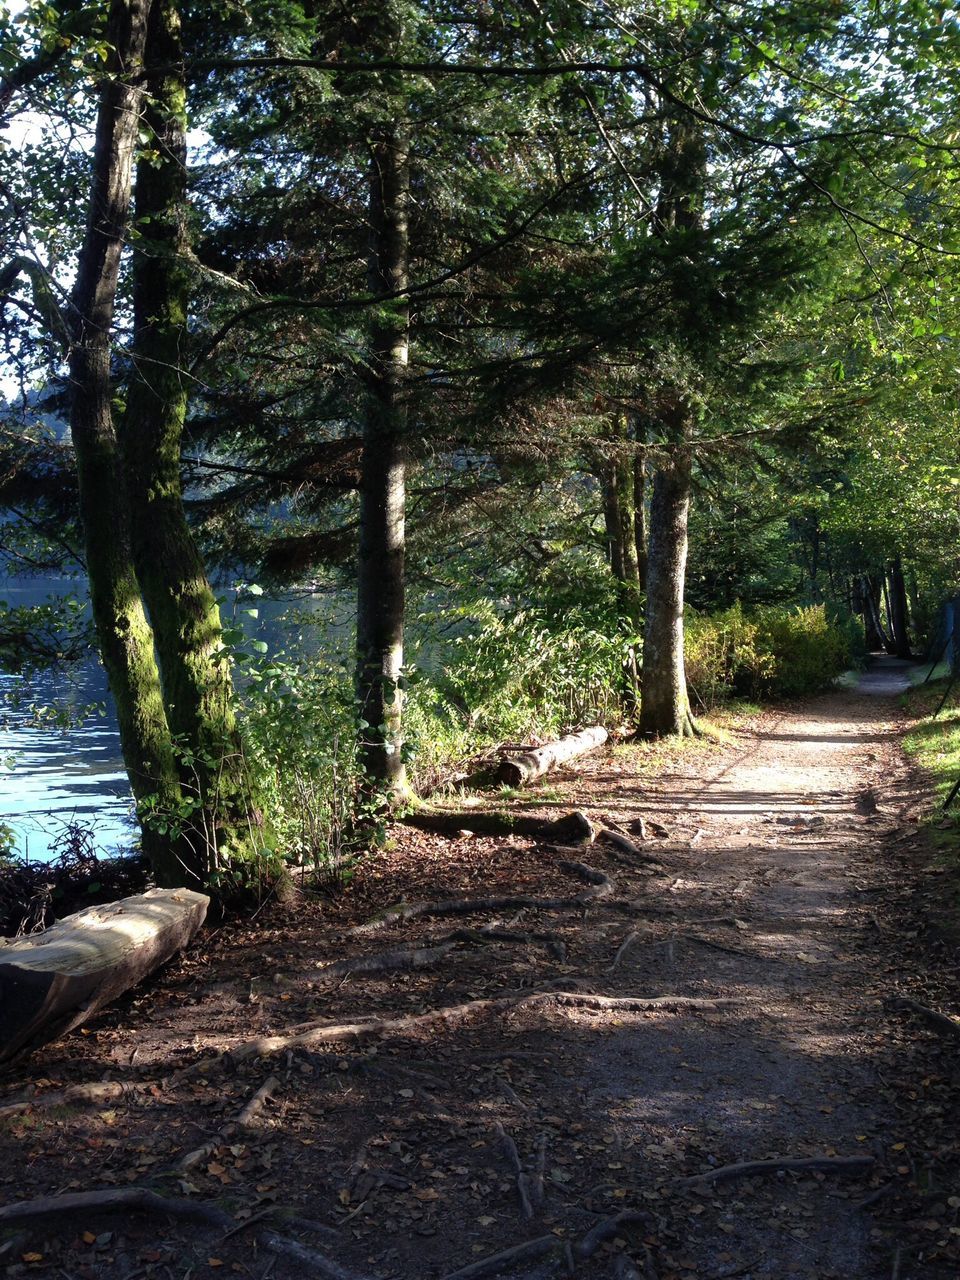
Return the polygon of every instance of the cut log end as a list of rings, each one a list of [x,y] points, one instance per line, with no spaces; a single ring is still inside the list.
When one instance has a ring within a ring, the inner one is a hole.
[[[151,973],[190,942],[204,921],[209,903],[208,896],[188,889],[156,889],[104,906],[91,907],[65,918],[43,933],[10,944],[0,951],[0,1062],[53,1039],[78,1026]]]

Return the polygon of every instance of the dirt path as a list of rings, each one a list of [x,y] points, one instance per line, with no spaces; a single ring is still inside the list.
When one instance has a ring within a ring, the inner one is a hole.
[[[79,1035],[37,1054],[39,1105],[2,1121],[9,1174],[3,1199],[140,1185],[227,1210],[239,1231],[175,1221],[158,1212],[119,1219],[89,1210],[70,1225],[38,1225],[0,1254],[0,1263],[75,1277],[199,1277],[226,1269],[253,1276],[396,1277],[400,1280],[504,1273],[516,1280],[562,1275],[677,1280],[802,1277],[808,1280],[943,1280],[960,1275],[954,1049],[890,1003],[899,993],[950,1004],[956,954],[918,925],[915,815],[922,800],[897,747],[901,670],[885,663],[854,693],[833,694],[794,713],[764,715],[729,746],[654,754],[646,747],[623,747],[559,781],[543,803],[586,811],[635,835],[646,824],[641,860],[604,842],[572,853],[517,839],[411,837],[367,867],[352,890],[291,927],[279,917],[220,932],[153,986]],[[453,919],[421,917],[358,933],[355,927],[392,901],[499,894],[583,900],[578,908],[483,910]],[[332,1042],[294,1043],[242,1058],[235,1048],[254,1037],[377,1017],[395,1023],[383,1036],[363,1030]],[[328,979],[320,966],[347,958],[420,947],[420,967]],[[104,1105],[43,1107],[42,1097],[108,1075],[133,1089]],[[753,1177],[715,1173],[743,1161],[824,1160],[819,1170],[777,1168]],[[250,1125],[223,1130],[271,1074],[276,1084]],[[662,1007],[599,1008],[589,996],[666,998]],[[268,1227],[313,1252],[294,1258],[269,1252]],[[23,1096],[27,1066],[7,1073],[8,1097]],[[530,1249],[497,1268],[485,1258],[526,1242]],[[590,888],[572,858],[608,878]],[[419,1015],[469,1006],[443,1020]],[[275,1205],[298,1216],[278,1226]],[[233,1046],[232,1061],[208,1056]],[[463,932],[494,923],[498,933]]]

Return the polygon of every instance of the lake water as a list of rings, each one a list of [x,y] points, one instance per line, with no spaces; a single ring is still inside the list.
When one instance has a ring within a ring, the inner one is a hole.
[[[29,678],[0,673],[0,822],[12,832],[11,843],[19,855],[45,862],[57,854],[57,843],[72,822],[92,828],[98,853],[130,847],[135,837],[130,790],[122,764],[116,721],[104,671],[94,657],[65,673],[45,673]],[[309,629],[305,638],[297,642],[313,652],[319,647],[337,648],[349,631],[348,600],[319,594],[297,599],[260,600],[258,620],[241,619],[274,649],[292,643],[283,619],[293,606],[320,624]],[[66,579],[0,580],[0,596],[12,604],[33,605],[46,602],[52,595],[85,593],[84,583]],[[104,709],[65,729],[37,721],[30,707],[54,704],[82,708],[101,703]]]

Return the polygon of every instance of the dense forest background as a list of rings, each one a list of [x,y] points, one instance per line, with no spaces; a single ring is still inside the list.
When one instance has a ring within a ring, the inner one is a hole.
[[[7,667],[71,660],[95,644],[109,675],[146,852],[161,883],[200,882],[227,894],[264,884],[289,860],[330,872],[374,839],[392,808],[422,804],[499,743],[544,739],[592,725],[650,736],[697,733],[697,717],[727,697],[793,697],[823,687],[870,651],[943,653],[943,605],[958,585],[957,253],[958,25],[954,11],[931,3],[794,0],[775,5],[666,0],[650,3],[365,4],[59,0],[0,9],[0,204],[4,382],[0,548],[13,572],[75,572],[89,584],[91,608],[3,609],[1,638]],[[270,649],[241,624],[263,593],[328,593],[331,608]],[[224,620],[213,583],[244,583]]]

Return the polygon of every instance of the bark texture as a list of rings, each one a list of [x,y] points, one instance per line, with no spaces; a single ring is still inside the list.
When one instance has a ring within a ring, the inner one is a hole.
[[[906,588],[901,557],[896,555],[890,565],[888,575],[888,594],[890,613],[892,648],[895,656],[905,659],[912,658],[912,652],[909,634],[909,611]]]
[[[360,726],[360,760],[372,787],[398,794],[405,790],[401,724],[402,698],[400,680],[403,657],[404,603],[405,442],[406,418],[404,387],[409,351],[409,307],[402,295],[408,284],[410,175],[408,133],[403,123],[384,127],[370,146],[368,286],[373,295],[397,295],[379,305],[370,329],[360,497],[356,687]]]
[[[659,467],[654,478],[650,515],[646,611],[641,696],[640,732],[646,736],[693,735],[695,728],[689,707],[684,666],[683,608],[691,479],[691,458],[689,448],[678,445],[670,459]]]

